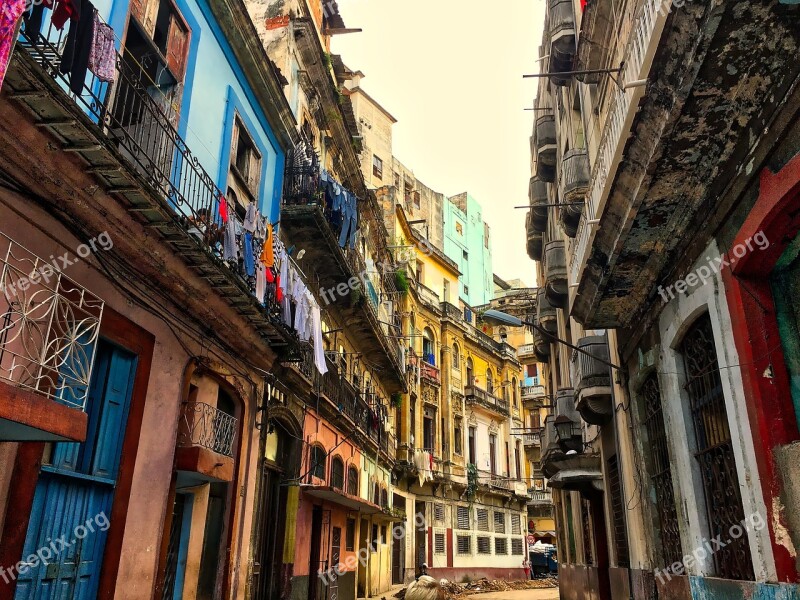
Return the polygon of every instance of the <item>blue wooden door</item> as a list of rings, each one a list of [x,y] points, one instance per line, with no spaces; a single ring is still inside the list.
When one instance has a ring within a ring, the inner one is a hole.
[[[22,600],[88,600],[96,597],[99,575],[111,512],[136,365],[136,355],[101,340],[99,345],[87,403],[88,422],[87,437],[85,443],[58,443],[53,445],[49,459],[44,461],[36,491],[22,559],[29,567],[18,572],[15,598]]]

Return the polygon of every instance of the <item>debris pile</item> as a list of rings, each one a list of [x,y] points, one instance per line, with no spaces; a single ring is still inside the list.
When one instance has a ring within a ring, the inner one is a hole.
[[[463,584],[442,580],[442,588],[445,592],[446,600],[463,600],[472,595],[489,592],[498,592],[514,590],[537,589],[554,588],[558,587],[558,580],[553,576],[540,579],[532,580],[502,580],[482,578],[469,583]],[[404,599],[406,594],[406,587],[395,594],[395,598]]]

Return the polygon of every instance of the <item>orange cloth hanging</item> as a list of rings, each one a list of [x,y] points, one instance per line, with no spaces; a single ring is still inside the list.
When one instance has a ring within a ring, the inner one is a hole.
[[[266,236],[260,258],[261,263],[268,268],[272,268],[275,262],[274,258],[273,239],[273,229],[271,224],[268,224]]]

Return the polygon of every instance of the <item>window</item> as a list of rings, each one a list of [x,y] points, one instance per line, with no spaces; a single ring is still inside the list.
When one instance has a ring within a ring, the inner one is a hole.
[[[491,554],[491,538],[487,536],[478,536],[477,539],[477,554]]]
[[[326,453],[323,447],[319,446],[313,446],[311,450],[310,465],[310,472],[312,476],[325,481],[326,475]]]
[[[495,541],[495,555],[508,555],[507,539],[503,537],[496,537],[494,541]]]
[[[501,512],[495,511],[494,514],[494,520],[495,532],[503,534],[506,533],[505,520],[505,514]]]
[[[381,501],[380,506],[384,508],[388,508],[389,507],[388,500],[388,493],[387,491],[384,487],[381,491],[381,495],[380,499]]]
[[[232,136],[231,161],[231,169],[241,185],[250,196],[250,200],[254,202],[258,198],[261,175],[261,156],[257,149],[252,137],[247,131],[238,114],[235,118]]]
[[[341,458],[337,456],[332,462],[331,469],[331,485],[335,488],[340,490],[344,488],[344,464]]]
[[[447,279],[443,280],[443,301],[445,302],[449,302],[450,300],[450,283]]]
[[[492,394],[494,393],[494,385],[493,374],[491,369],[486,369],[486,389],[487,393]]]
[[[511,532],[513,535],[517,535],[521,534],[521,519],[520,515],[512,514],[511,517]]]
[[[517,378],[513,376],[511,388],[512,387],[513,406],[516,407],[518,406],[519,398],[519,390]]]
[[[358,496],[358,471],[355,466],[350,466],[348,470],[348,474],[347,493],[354,496]]]
[[[423,420],[423,448],[428,451],[433,451],[435,448],[434,423],[433,419],[426,416]]]
[[[458,234],[463,236],[463,227],[462,223],[458,222],[456,222],[456,231]]]
[[[420,195],[419,191],[414,191],[413,194],[413,201],[414,205],[418,210],[421,206]]]
[[[438,503],[434,503],[434,519],[436,523],[443,523],[445,519],[445,508],[443,504]]]
[[[377,524],[373,524],[372,527],[371,550],[376,553],[380,544],[379,532],[379,528]]]
[[[736,465],[711,321],[707,314],[698,319],[687,333],[681,345],[686,376],[685,388],[694,432],[693,451],[699,466],[703,486],[706,512],[710,530],[706,532],[709,538],[724,537],[745,518],[741,497]],[[723,548],[719,549],[712,555],[716,576],[727,579],[750,580],[754,578],[753,567],[747,535],[742,535]]]
[[[478,508],[476,511],[476,517],[477,529],[480,531],[489,531],[489,513],[488,509],[484,509]]]
[[[457,555],[467,555],[471,554],[471,537],[467,535],[457,535]]]
[[[373,154],[373,176],[379,179],[382,179],[383,171],[383,162],[380,158]]]
[[[466,250],[462,250],[462,256],[464,261],[468,261],[468,253]]]
[[[461,506],[457,506],[457,529],[467,530],[470,529],[469,507]]]
[[[435,356],[435,339],[433,333],[430,328],[426,327],[423,331],[423,360],[427,363],[434,366],[436,365]]]
[[[476,464],[476,427],[469,427],[468,436],[468,441],[469,463]]]
[[[468,357],[466,363],[466,375],[465,386],[473,386],[475,382],[474,383],[473,362],[471,358],[472,357]]]
[[[462,438],[463,434],[462,429],[462,421],[461,417],[455,417],[454,422],[454,451],[458,456],[462,455]]]
[[[460,347],[456,342],[453,346],[452,355],[452,368],[456,371],[460,371]]]
[[[520,457],[521,453],[520,446],[520,442],[517,440],[515,450],[515,459],[516,479],[521,482],[522,476]]]
[[[380,537],[381,543],[383,543],[384,544],[388,542],[387,533],[387,526],[382,524],[381,529],[381,539]]]
[[[378,483],[374,483],[373,490],[373,503],[377,505],[380,505],[380,489]]]
[[[354,551],[355,541],[355,519],[348,518],[346,524],[346,551]]]
[[[446,537],[444,533],[434,533],[434,552],[437,554],[446,554]]]
[[[511,551],[512,555],[524,555],[523,544],[523,540],[519,538],[513,538],[511,545]]]
[[[490,471],[492,475],[497,475],[496,452],[496,448],[497,436],[494,434],[490,434],[489,439],[489,447]]]

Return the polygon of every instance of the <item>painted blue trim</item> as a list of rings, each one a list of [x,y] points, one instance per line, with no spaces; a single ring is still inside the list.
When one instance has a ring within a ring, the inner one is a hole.
[[[191,530],[191,524],[194,499],[194,494],[191,493],[179,494],[184,496],[184,507],[183,518],[181,526],[181,536],[179,541],[179,545],[173,597],[174,600],[181,600],[183,597],[183,592],[187,560],[188,560],[188,549]]]

